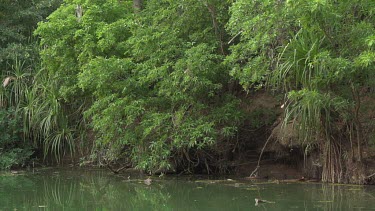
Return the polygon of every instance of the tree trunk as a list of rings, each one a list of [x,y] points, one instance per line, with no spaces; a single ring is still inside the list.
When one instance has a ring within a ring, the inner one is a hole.
[[[214,30],[219,42],[220,42],[220,52],[222,55],[226,55],[225,50],[223,38],[222,28],[221,30],[219,24],[217,20],[215,7],[211,5],[206,1],[200,1],[206,6],[208,10],[211,15]]]
[[[142,10],[143,4],[143,0],[133,0],[133,6],[134,10],[136,13]]]
[[[362,141],[362,126],[359,118],[359,113],[361,105],[360,94],[357,88],[355,88],[353,84],[351,86],[352,90],[352,94],[355,101],[354,116],[354,122],[356,127],[357,143],[357,155],[358,153],[357,161],[361,162],[362,160],[362,151],[361,147]]]

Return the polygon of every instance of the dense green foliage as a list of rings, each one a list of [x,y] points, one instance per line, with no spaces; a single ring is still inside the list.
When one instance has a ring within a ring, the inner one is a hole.
[[[319,144],[324,156],[323,181],[342,181],[341,151],[346,151],[345,146],[350,141],[353,147],[353,136],[357,139],[357,160],[361,160],[362,131],[359,116],[361,90],[373,86],[374,76],[373,72],[375,65],[374,39],[375,29],[374,22],[375,2],[371,1],[301,1],[254,1],[250,3],[246,1],[237,1],[232,8],[232,15],[228,25],[233,35],[241,31],[241,41],[232,47],[233,53],[228,59],[234,66],[232,73],[247,88],[253,83],[266,83],[273,88],[277,88],[288,93],[285,100],[286,108],[284,122],[294,121],[301,143],[309,146]]]
[[[75,15],[76,1],[66,1],[64,5],[51,15],[48,22],[39,25],[37,32],[42,38],[42,45],[49,46],[42,51],[43,63],[47,71],[43,73],[59,81],[58,95],[66,101],[73,99],[87,100],[91,103],[85,112],[86,118],[92,119],[91,124],[96,132],[98,149],[105,152],[105,158],[111,160],[118,159],[123,154],[141,169],[156,170],[160,168],[170,168],[170,159],[174,157],[176,164],[193,159],[199,164],[199,158],[187,158],[189,149],[202,149],[234,135],[241,120],[241,113],[236,108],[240,102],[227,91],[229,78],[228,68],[221,63],[225,55],[220,45],[226,17],[225,10],[215,8],[227,8],[228,4],[194,1],[177,2],[173,1],[148,1],[141,12],[134,14],[130,2],[87,1],[82,3],[80,7],[85,8],[83,17],[79,20]],[[211,24],[213,16],[209,12],[211,7],[222,13],[214,14],[215,25]]]
[[[282,130],[287,131],[289,125],[293,125],[300,146],[306,157],[312,151],[320,151],[323,169],[323,181],[341,182],[350,168],[345,168],[345,162],[362,160],[362,145],[366,143],[361,118],[361,98],[372,91],[375,79],[372,73],[375,63],[375,3],[370,0],[341,1],[325,0],[300,0],[296,1],[256,0],[252,1],[188,0],[181,1],[163,0],[132,1],[78,0],[66,0],[44,22],[40,22],[34,34],[41,38],[40,65],[35,42],[26,42],[35,23],[48,12],[45,1],[22,4],[22,13],[0,24],[19,26],[18,31],[9,30],[0,35],[0,41],[7,44],[0,55],[0,61],[6,69],[2,76],[12,83],[3,90],[2,104],[16,105],[23,115],[24,136],[34,143],[40,143],[45,155],[52,153],[59,160],[64,153],[78,151],[87,158],[105,165],[114,161],[120,161],[154,173],[168,169],[192,171],[197,168],[205,169],[208,173],[216,168],[223,170],[222,160],[235,151],[239,141],[247,142],[252,139],[239,139],[248,127],[255,130],[265,126],[270,127],[276,118],[276,113],[266,109],[251,110],[251,94],[267,90],[273,93],[286,94],[281,104],[285,106]],[[2,6],[0,16],[4,18],[8,11]],[[25,32],[19,37],[15,32]]]
[[[40,67],[39,62],[39,47],[38,39],[32,36],[32,34],[36,27],[38,22],[43,20],[47,16],[59,5],[59,1],[48,1],[44,0],[32,1],[6,1],[0,1],[0,75],[3,82],[0,88],[0,100],[1,128],[2,135],[0,143],[1,152],[0,159],[0,169],[23,165],[32,153],[31,149],[37,146],[40,143],[33,143],[30,136],[27,136],[26,124],[29,123],[24,116],[24,107],[30,96],[33,85],[34,76]],[[21,123],[25,122],[25,128]]]
[[[24,142],[22,138],[22,124],[19,116],[15,116],[14,108],[7,109],[0,109],[0,130],[2,133],[0,139],[0,169],[8,169],[15,165],[22,166],[26,164],[27,159],[31,156],[33,152],[31,148],[30,144]]]
[[[39,58],[38,53],[38,44],[32,34],[36,27],[38,22],[43,20],[48,15],[58,6],[59,1],[40,0],[34,1],[20,0],[16,1],[8,0],[3,0],[0,4],[0,54],[1,74],[3,75],[17,70],[15,70],[18,61],[27,69],[31,69]]]

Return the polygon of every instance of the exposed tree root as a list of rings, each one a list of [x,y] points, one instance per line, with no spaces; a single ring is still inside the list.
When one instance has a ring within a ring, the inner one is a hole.
[[[270,136],[269,136],[262,149],[258,159],[257,166],[254,170],[250,175],[249,177],[256,177],[256,175],[260,167],[260,162],[264,151],[269,142],[273,136],[273,131]]]

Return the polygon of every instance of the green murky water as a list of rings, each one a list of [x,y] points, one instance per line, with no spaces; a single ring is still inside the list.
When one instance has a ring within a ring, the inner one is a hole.
[[[216,210],[324,210],[375,210],[375,187],[369,186],[356,186],[309,184],[256,184],[249,181],[233,180],[213,180],[181,178],[174,177],[168,178],[152,178],[152,185],[145,185],[143,179],[137,179],[132,174],[128,180],[127,175],[123,177],[113,175],[107,171],[97,170],[50,169],[13,175],[9,173],[0,173],[0,210]],[[272,202],[255,206],[255,198],[261,198]]]

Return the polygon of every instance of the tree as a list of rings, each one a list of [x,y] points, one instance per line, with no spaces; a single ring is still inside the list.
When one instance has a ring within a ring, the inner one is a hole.
[[[133,0],[133,6],[135,10],[135,12],[140,11],[142,9],[143,5],[143,0]]]
[[[10,1],[6,0],[0,2],[0,64],[1,68],[0,73],[2,83],[0,87],[0,113],[2,117],[1,126],[3,133],[3,138],[0,142],[1,154],[0,159],[1,161],[0,168],[9,168],[24,165],[33,153],[33,150],[38,147],[38,143],[32,141],[30,137],[26,135],[25,127],[22,127],[22,123],[29,124],[28,118],[23,115],[24,107],[27,102],[31,92],[35,74],[39,67],[39,55],[38,38],[32,36],[32,32],[36,27],[38,22],[43,20],[60,4],[60,0],[48,1],[43,0],[29,1]]]
[[[180,167],[192,170],[191,166],[205,166],[209,164],[209,159],[203,152],[221,140],[232,137],[235,133],[243,115],[236,108],[239,102],[234,96],[227,92],[228,74],[226,66],[221,63],[224,58],[222,44],[220,40],[224,35],[223,25],[228,17],[226,11],[228,4],[220,1],[205,2],[197,1],[178,2],[166,0],[162,1],[147,1],[142,6],[141,1],[106,1],[82,2],[83,16],[78,23],[72,11],[76,2],[68,1],[50,16],[48,22],[39,25],[37,32],[42,38],[42,45],[46,47],[42,52],[43,64],[49,77],[59,81],[61,94],[69,105],[78,98],[82,99],[92,95],[94,97],[84,113],[96,132],[98,150],[105,152],[107,160],[111,161],[123,157],[138,167],[154,172],[159,169],[173,168],[171,162]],[[143,8],[136,17],[132,11],[131,3],[137,8]],[[212,10],[218,8],[214,14],[207,13],[208,7]],[[218,36],[218,29],[222,35]]]
[[[245,88],[266,84],[273,88],[287,92],[284,126],[291,120],[299,132],[299,137],[302,145],[309,149],[317,147],[321,150],[324,163],[323,168],[323,181],[338,182],[344,182],[344,172],[351,171],[343,165],[342,153],[351,154],[353,160],[356,153],[349,153],[354,149],[348,145],[353,146],[353,137],[357,134],[357,160],[361,161],[361,125],[358,115],[360,104],[359,90],[369,85],[373,79],[368,68],[374,66],[372,41],[374,32],[373,15],[374,1],[251,1],[237,1],[231,8],[231,18],[228,24],[228,29],[234,35],[240,34],[240,38],[231,47],[232,53],[227,59],[233,66],[232,75],[240,80]],[[352,144],[344,143],[343,139]]]

